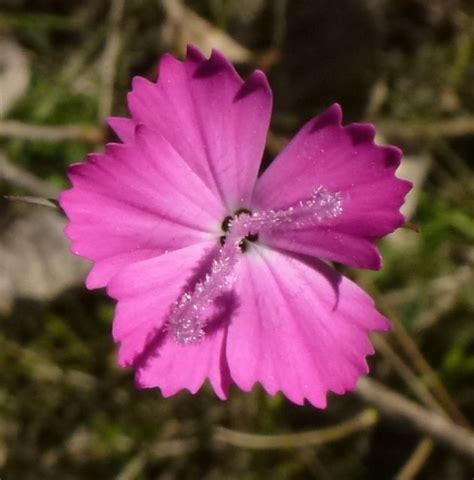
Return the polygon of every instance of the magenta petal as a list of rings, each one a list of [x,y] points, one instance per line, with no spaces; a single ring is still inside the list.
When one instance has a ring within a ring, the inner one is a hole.
[[[124,365],[130,365],[143,352],[145,340],[152,334],[161,329],[172,305],[181,295],[189,280],[194,275],[207,251],[213,249],[214,243],[205,242],[190,246],[156,257],[136,262],[124,268],[111,279],[106,292],[112,297],[118,300],[113,326],[113,336],[116,341],[122,342],[122,349],[119,356],[119,364]],[[135,345],[138,336],[142,340]]]
[[[106,119],[109,126],[116,134],[122,142],[127,143],[134,141],[135,135],[136,123],[132,120],[127,118],[117,117],[110,117]]]
[[[369,372],[365,358],[374,352],[367,333],[372,330],[387,330],[390,324],[374,307],[372,299],[355,284],[321,262],[304,258],[294,258],[263,247],[256,247],[243,256],[237,275],[236,293],[240,304],[231,319],[228,331],[227,356],[230,371],[233,381],[244,390],[249,391],[258,381],[270,395],[281,390],[293,403],[302,404],[306,399],[317,407],[325,408],[328,390],[339,394],[355,389],[358,377]]]
[[[113,276],[124,267],[130,264],[162,254],[162,250],[157,248],[153,249],[142,248],[137,250],[127,251],[104,258],[95,262],[86,279],[86,286],[88,289],[92,289],[104,287]]]
[[[327,111],[307,124],[274,161],[257,182],[252,203],[254,209],[283,209],[303,199],[308,199],[316,188],[321,187],[334,193],[339,192],[343,200],[343,213],[336,218],[328,218],[318,226],[298,232],[284,227],[277,228],[270,234],[261,235],[262,243],[295,252],[333,260],[353,266],[369,268],[381,268],[381,257],[373,241],[388,234],[404,223],[404,216],[398,211],[411,187],[410,183],[396,178],[395,173],[401,158],[401,150],[390,146],[379,146],[374,144],[375,129],[369,124],[353,124],[346,127],[341,126],[342,114],[339,105],[334,105]]]
[[[163,56],[160,65],[159,81],[155,84],[141,77],[134,78],[132,91],[129,95],[129,106],[134,120],[154,129],[167,139],[180,155],[224,204],[230,212],[248,205],[257,175],[264,147],[271,111],[271,91],[263,72],[256,72],[244,83],[232,65],[216,50],[208,61],[195,49],[189,48],[187,60],[182,63],[169,55]]]
[[[92,288],[104,286],[113,275],[127,264],[215,237],[221,222],[226,213],[222,205],[165,139],[143,126],[138,126],[134,143],[108,145],[106,154],[94,154],[90,156],[88,162],[71,166],[69,175],[74,187],[60,195],[60,203],[71,221],[64,232],[72,239],[72,252],[97,262],[89,277],[88,286]]]
[[[187,288],[189,281],[204,275],[206,263],[202,261],[215,247],[214,243],[201,243],[159,257],[138,262],[125,268],[113,278],[108,287],[108,293],[118,301],[113,327],[113,338],[120,343],[119,356],[119,364],[123,366],[133,366],[137,371],[137,384],[143,388],[160,387],[164,396],[169,396],[184,388],[194,393],[199,389],[205,380],[209,378],[218,396],[225,399],[230,380],[223,352],[225,336],[225,328],[218,329],[208,334],[202,342],[196,345],[183,345],[176,343],[163,327],[173,304]]]
[[[168,334],[164,339],[155,356],[151,357],[145,364],[138,369],[136,377],[137,385],[142,388],[148,388],[159,387],[166,398],[185,388],[193,394],[199,390],[205,381],[209,379],[213,389],[219,398],[226,399],[231,381],[225,356],[225,341],[227,334],[225,327],[216,330],[206,336],[199,344],[185,345],[179,344]]]

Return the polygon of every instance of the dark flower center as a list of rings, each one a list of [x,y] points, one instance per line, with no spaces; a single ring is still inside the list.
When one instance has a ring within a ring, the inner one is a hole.
[[[251,215],[253,213],[248,209],[244,208],[240,208],[234,212],[233,216],[226,216],[223,221],[221,225],[222,231],[226,233],[229,231],[232,220],[239,217],[240,215],[245,214]],[[238,243],[241,252],[245,252],[248,247],[248,242],[256,242],[259,237],[257,233],[253,234],[249,234]],[[219,240],[221,245],[224,246],[226,239],[226,234],[220,236]]]

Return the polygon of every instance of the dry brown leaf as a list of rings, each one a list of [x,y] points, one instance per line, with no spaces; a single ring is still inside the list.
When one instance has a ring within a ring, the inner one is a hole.
[[[0,239],[0,312],[7,313],[17,298],[24,298],[45,301],[53,298],[63,290],[82,283],[89,266],[87,262],[78,258],[70,253],[67,240],[63,232],[66,220],[60,213],[43,207],[28,206],[17,210],[9,219],[3,218]]]
[[[172,45],[180,52],[184,51],[187,44],[193,44],[202,50],[205,54],[209,54],[214,47],[221,52],[234,63],[245,63],[253,61],[253,55],[251,51],[242,46],[234,40],[226,33],[220,29],[214,26],[187,7],[178,0],[162,0],[162,5],[165,10],[167,17],[166,22],[163,28],[163,39],[167,44]]]
[[[30,71],[29,62],[27,56],[21,47],[13,40],[7,37],[0,37],[0,118],[4,116],[17,100],[25,94],[28,88],[30,80]]]

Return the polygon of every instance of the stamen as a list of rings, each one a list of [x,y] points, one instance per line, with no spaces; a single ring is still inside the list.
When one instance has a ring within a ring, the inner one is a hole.
[[[234,267],[245,250],[240,246],[245,244],[245,239],[256,241],[259,232],[268,232],[282,225],[288,225],[289,228],[298,230],[319,224],[324,220],[334,218],[342,214],[343,208],[342,194],[338,192],[331,192],[321,186],[314,190],[310,199],[301,201],[285,210],[271,210],[252,213],[245,209],[240,209],[233,217],[226,217],[223,223],[223,229],[227,235],[220,237],[222,247],[213,261],[210,272],[201,280],[196,283],[192,292],[185,292],[172,308],[167,324],[169,330],[177,342],[183,344],[192,344],[201,341],[205,335],[206,317],[207,311],[217,298],[232,286],[234,282]]]
[[[217,258],[213,260],[210,273],[206,274],[204,278],[197,282],[192,293],[185,293],[173,307],[168,320],[168,327],[177,343],[187,344],[198,343],[205,335],[203,328],[206,326],[205,317],[206,312],[216,298],[233,285],[233,267],[237,263],[240,253],[239,247],[240,237],[235,239],[231,231],[232,241],[228,238],[224,245],[219,251]]]
[[[300,230],[310,226],[314,226],[325,220],[338,217],[343,211],[342,193],[338,192],[331,192],[321,186],[314,190],[310,199],[299,201],[296,205],[291,206],[284,210],[275,211],[273,210],[263,211],[257,214],[262,220],[262,224],[259,231],[269,231],[283,224],[287,225],[293,229]]]

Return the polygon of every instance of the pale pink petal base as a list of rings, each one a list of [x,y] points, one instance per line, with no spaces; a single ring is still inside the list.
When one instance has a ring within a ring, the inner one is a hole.
[[[325,408],[328,390],[339,394],[355,389],[358,377],[369,372],[365,358],[374,352],[367,333],[373,330],[387,330],[390,326],[387,320],[378,313],[371,298],[351,281],[319,261],[296,258],[262,247],[254,247],[241,261],[237,275],[236,295],[239,300],[239,305],[230,321],[227,344],[227,356],[232,379],[243,390],[248,391],[258,382],[272,395],[281,390],[293,403],[302,404],[306,399],[316,407]]]

